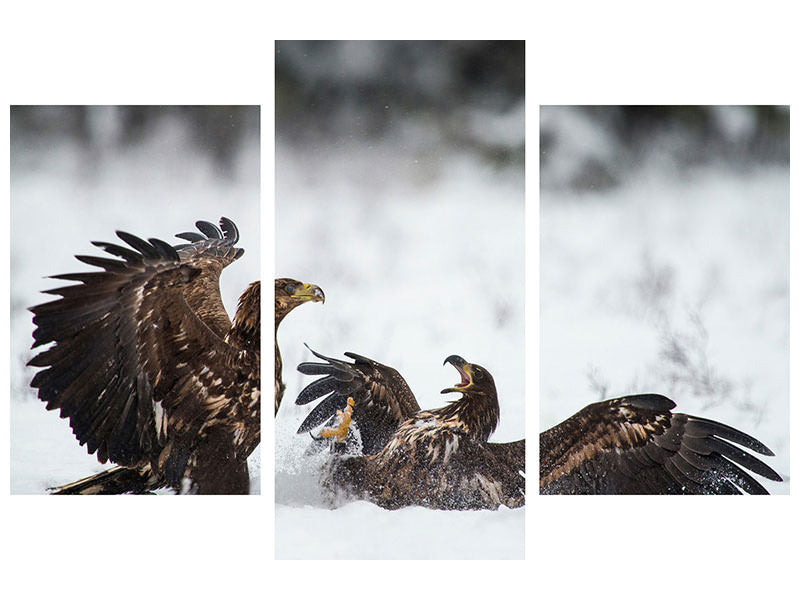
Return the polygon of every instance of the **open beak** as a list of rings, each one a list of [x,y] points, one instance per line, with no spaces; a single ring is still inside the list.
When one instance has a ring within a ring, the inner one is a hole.
[[[472,385],[471,365],[465,361],[462,357],[455,355],[451,355],[444,360],[443,364],[451,363],[459,373],[461,377],[461,382],[449,388],[442,390],[441,393],[457,392],[462,392]]]
[[[313,302],[325,302],[325,297],[324,292],[318,286],[311,284],[303,284],[301,288],[294,293],[293,297],[300,299],[304,302],[310,301]]]

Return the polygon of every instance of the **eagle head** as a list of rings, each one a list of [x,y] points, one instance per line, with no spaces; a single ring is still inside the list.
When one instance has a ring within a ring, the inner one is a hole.
[[[470,432],[479,440],[486,441],[496,428],[499,417],[499,406],[495,384],[492,375],[483,367],[476,364],[469,363],[461,357],[456,355],[451,355],[445,359],[444,364],[451,363],[460,374],[461,381],[453,386],[442,390],[442,393],[459,392],[463,394],[461,398],[445,407],[442,414],[458,424],[462,428]]]
[[[469,363],[461,357],[456,355],[451,355],[444,360],[443,364],[451,363],[459,373],[461,377],[461,382],[451,387],[445,389],[440,393],[461,392],[466,395],[492,395],[496,397],[497,392],[494,381],[490,373],[483,367],[479,365]]]
[[[289,278],[280,278],[275,280],[275,312],[276,324],[280,322],[286,314],[298,306],[307,302],[325,302],[325,295],[321,288],[313,284],[305,283]]]

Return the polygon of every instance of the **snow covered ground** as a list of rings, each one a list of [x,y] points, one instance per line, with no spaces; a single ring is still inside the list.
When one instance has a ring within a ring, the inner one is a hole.
[[[438,393],[459,379],[454,369],[441,363],[451,353],[485,366],[494,376],[500,399],[500,423],[492,440],[509,441],[525,437],[524,308],[524,179],[520,168],[493,169],[470,154],[445,150],[440,153],[418,152],[393,138],[377,144],[358,143],[295,148],[278,140],[276,179],[276,274],[319,284],[326,293],[326,304],[303,305],[285,319],[278,331],[287,389],[276,423],[276,557],[281,558],[523,558],[525,509],[470,512],[446,512],[417,508],[387,511],[361,501],[332,510],[318,489],[316,469],[319,458],[304,456],[310,438],[294,433],[312,406],[297,407],[293,402],[300,390],[314,379],[297,373],[295,365],[312,357],[302,342],[325,355],[337,357],[350,350],[392,366],[405,376],[423,409],[441,406],[449,397]]]
[[[763,482],[773,494],[789,494],[789,166],[756,166],[746,169],[735,165],[711,163],[701,168],[677,171],[669,163],[653,159],[626,173],[620,186],[603,191],[577,191],[561,186],[541,190],[541,333],[540,426],[543,430],[561,421],[592,401],[638,392],[659,392],[673,398],[681,412],[715,419],[756,436],[777,454],[765,460],[788,481],[781,483]],[[603,157],[605,140],[585,134],[587,123],[563,124],[566,137],[583,130],[583,149]],[[542,119],[553,119],[552,109],[542,108]]]
[[[220,216],[230,217],[240,229],[243,257],[224,271],[222,278],[223,301],[232,315],[241,291],[260,276],[259,176],[260,164],[257,132],[241,147],[232,176],[223,178],[207,155],[195,147],[182,120],[164,119],[149,138],[138,145],[122,147],[110,146],[97,154],[67,140],[56,143],[20,143],[12,146],[11,193],[11,399],[10,422],[11,493],[40,494],[53,485],[66,483],[106,468],[75,442],[66,420],[61,420],[56,412],[47,412],[28,383],[36,370],[24,365],[30,359],[33,325],[27,307],[53,298],[38,292],[60,285],[45,276],[92,269],[74,259],[75,254],[103,254],[90,244],[90,240],[117,241],[114,231],[119,229],[144,237],[156,237],[176,243],[175,233],[194,229],[196,219],[217,222]],[[260,450],[250,458],[255,490],[260,489]]]

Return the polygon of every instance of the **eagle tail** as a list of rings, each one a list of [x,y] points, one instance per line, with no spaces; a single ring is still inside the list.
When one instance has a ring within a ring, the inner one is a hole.
[[[145,494],[164,486],[164,482],[158,482],[149,467],[140,468],[118,467],[87,477],[66,485],[49,488],[50,494],[61,495],[115,495],[128,493],[137,494]]]

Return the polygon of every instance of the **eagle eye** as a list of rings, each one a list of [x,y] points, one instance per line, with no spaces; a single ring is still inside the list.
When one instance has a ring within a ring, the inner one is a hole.
[[[294,286],[291,284],[287,284],[285,288],[286,292],[290,294],[293,294],[294,292]]]

